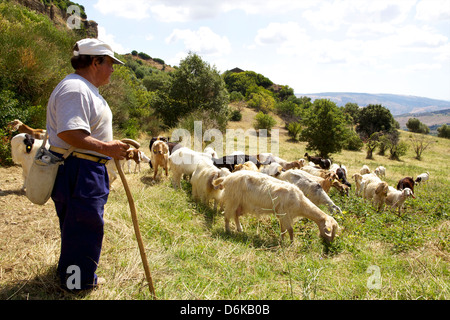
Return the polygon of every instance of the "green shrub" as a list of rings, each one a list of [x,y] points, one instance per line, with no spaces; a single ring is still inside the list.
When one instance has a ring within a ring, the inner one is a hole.
[[[437,129],[438,133],[438,137],[446,138],[450,138],[450,126],[447,126],[445,123],[444,125],[440,127]]]
[[[293,138],[294,140],[298,140],[302,129],[301,123],[297,122],[292,122],[287,126],[289,136]]]
[[[242,120],[242,115],[241,111],[236,109],[236,110],[231,111],[231,113],[230,120],[236,122],[238,122]]]
[[[269,135],[274,126],[276,125],[276,121],[271,115],[267,114],[266,114],[261,111],[256,115],[254,125],[254,129],[257,130],[266,129]]]
[[[141,53],[138,53],[138,55],[141,59],[145,60],[149,60],[152,59],[151,56],[150,56],[147,54],[143,52],[139,52]]]
[[[231,102],[242,101],[245,99],[243,95],[242,94],[242,93],[235,91],[234,91],[230,93],[230,97],[229,97]]]
[[[158,58],[153,58],[154,61],[160,64],[164,65],[165,63],[166,62],[162,59]]]
[[[263,89],[258,92],[250,94],[248,102],[249,107],[263,112],[266,113],[273,110],[275,105],[275,101],[271,94],[267,92],[268,91]]]
[[[14,164],[11,157],[11,146],[10,144],[12,136],[12,133],[2,128],[0,128],[0,166],[10,166]]]
[[[357,133],[353,131],[352,130],[349,134],[345,144],[344,143],[343,149],[351,151],[361,151],[364,145],[363,141],[361,139]]]

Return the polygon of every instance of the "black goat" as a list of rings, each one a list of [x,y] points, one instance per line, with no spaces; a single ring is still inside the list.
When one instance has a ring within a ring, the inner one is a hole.
[[[319,157],[309,156],[308,152],[307,154],[306,152],[304,156],[309,160],[307,161],[309,161],[314,163],[320,166],[321,169],[325,169],[326,170],[330,169],[331,165],[331,161],[330,159],[326,159]]]
[[[234,172],[235,165],[239,164],[243,164],[246,162],[250,161],[254,163],[257,167],[259,169],[261,165],[261,164],[255,156],[243,155],[232,155],[228,156],[225,156],[221,158],[215,159],[217,158],[212,158],[214,165],[218,168],[226,168],[230,170],[230,172]]]
[[[336,169],[336,175],[338,176],[338,180],[342,183],[346,185],[351,188],[351,186],[350,182],[348,182],[346,175],[345,170],[340,167],[341,168]]]

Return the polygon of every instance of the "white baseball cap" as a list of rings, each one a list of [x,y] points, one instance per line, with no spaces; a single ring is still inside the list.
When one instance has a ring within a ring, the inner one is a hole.
[[[83,55],[93,55],[108,56],[112,58],[114,64],[119,64],[124,65],[124,63],[115,57],[111,46],[100,40],[93,38],[87,38],[77,42],[78,50],[73,52],[74,56]]]

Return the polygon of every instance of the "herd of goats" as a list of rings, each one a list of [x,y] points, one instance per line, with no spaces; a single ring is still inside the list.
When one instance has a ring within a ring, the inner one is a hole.
[[[293,224],[295,219],[302,217],[310,219],[317,224],[322,238],[331,243],[340,227],[334,218],[318,207],[324,204],[331,213],[343,213],[328,195],[332,187],[336,188],[341,194],[348,195],[352,184],[348,180],[347,170],[344,165],[332,163],[330,159],[310,156],[307,152],[302,160],[288,161],[269,153],[254,155],[247,155],[242,152],[237,152],[220,158],[212,148],[207,148],[202,152],[198,152],[162,137],[151,138],[149,147],[150,158],[141,150],[131,147],[121,165],[128,163],[128,173],[131,173],[131,163],[135,162],[134,172],[140,170],[140,162],[148,163],[153,170],[153,176],[155,180],[161,167],[167,178],[170,167],[172,186],[180,189],[183,176],[190,177],[193,199],[208,205],[213,200],[215,210],[219,206],[224,213],[225,227],[226,231],[230,231],[230,219],[234,222],[237,232],[243,232],[238,218],[246,213],[261,214],[274,214],[279,218],[282,235],[287,233],[293,242]],[[356,195],[371,201],[378,210],[382,210],[385,205],[401,212],[404,202],[410,197],[414,198],[414,185],[429,180],[429,172],[418,175],[416,179],[406,177],[400,180],[395,189],[381,179],[385,177],[386,169],[381,166],[372,171],[365,165],[351,177],[354,182]],[[22,167],[24,185],[36,151],[42,146],[45,130],[29,128],[18,119],[9,124],[10,130],[19,132],[11,141],[11,152],[13,161]],[[108,161],[107,166],[111,185],[117,177],[114,161]]]

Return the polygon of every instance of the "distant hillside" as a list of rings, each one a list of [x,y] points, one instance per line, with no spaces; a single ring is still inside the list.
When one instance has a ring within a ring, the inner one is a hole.
[[[395,116],[395,120],[398,121],[402,129],[406,129],[406,125],[407,121],[411,118],[416,118],[420,120],[420,121],[428,126],[432,132],[436,131],[438,127],[442,126],[444,124],[450,125],[450,109],[440,110],[440,111],[420,113],[411,113]]]
[[[337,93],[329,92],[327,93],[301,94],[295,94],[298,96],[305,96],[310,97],[313,101],[317,99],[329,99],[334,102],[339,106],[343,106],[347,103],[357,103],[359,106],[364,107],[370,104],[380,104],[389,109],[394,116],[399,115],[413,113],[417,113],[432,112],[446,109],[450,109],[450,101],[431,99],[422,97],[388,94],[347,93]]]

